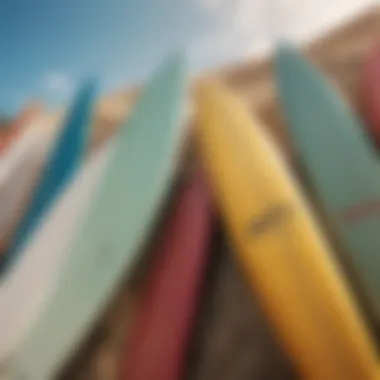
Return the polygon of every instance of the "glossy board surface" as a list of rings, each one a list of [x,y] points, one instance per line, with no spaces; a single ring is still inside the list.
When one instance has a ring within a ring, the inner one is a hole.
[[[10,377],[25,376],[30,380],[49,380],[68,357],[73,353],[111,297],[123,275],[130,275],[138,259],[139,252],[153,225],[154,220],[166,195],[176,163],[177,154],[184,131],[180,118],[184,103],[186,80],[182,59],[174,55],[166,61],[147,85],[126,123],[117,135],[115,150],[106,174],[92,204],[83,227],[78,232],[73,244],[70,249],[69,258],[62,277],[44,312],[20,351],[12,360],[7,373]]]
[[[379,150],[380,148],[380,43],[378,43],[372,47],[365,58],[359,80],[359,96],[360,108],[362,112],[370,138],[373,140]]]
[[[92,196],[103,175],[113,146],[109,145],[86,163],[76,176],[72,184],[63,192],[49,212],[36,233],[25,248],[20,258],[11,270],[5,274],[0,283],[0,340],[0,363],[6,363],[8,357],[15,353],[40,313],[53,290],[69,253],[69,246],[91,203]]]
[[[19,223],[5,254],[1,259],[0,271],[3,274],[14,261],[17,260],[23,247],[33,233],[38,227],[41,220],[58,195],[70,181],[81,162],[83,153],[85,149],[87,140],[87,136],[90,124],[96,89],[96,84],[92,80],[82,86],[79,92],[66,121],[63,126],[54,143],[47,159],[45,165],[35,189],[32,192],[31,198],[26,210]]]
[[[278,340],[297,368],[301,379],[326,380],[341,380],[372,379],[377,367],[377,358],[374,345],[362,321],[360,312],[354,303],[337,263],[332,260],[328,247],[323,238],[295,181],[265,129],[246,109],[239,100],[220,84],[205,84],[198,92],[198,104],[200,121],[197,130],[197,139],[215,197],[235,249],[242,270],[261,302]]]
[[[40,126],[42,123],[38,115],[27,127],[22,130],[14,143],[2,153],[0,161],[0,232],[1,250],[0,255],[4,252],[10,236],[14,229],[26,204],[30,198],[30,194],[37,181],[39,172],[46,158],[45,150],[41,148],[41,142],[43,139]]]
[[[301,161],[313,190],[317,196],[330,224],[340,241],[367,297],[374,315],[380,319],[380,278],[379,274],[380,260],[380,164],[362,124],[324,77],[303,57],[295,49],[288,45],[284,45],[277,51],[276,68],[278,85],[281,102],[288,124],[288,128],[293,145]]]
[[[213,229],[213,211],[211,199],[203,173],[199,167],[190,177],[179,193],[163,229],[162,236],[158,240],[156,249],[152,252],[153,262],[149,274],[148,283],[132,327],[132,336],[126,343],[126,349],[122,359],[122,365],[119,379],[150,380],[183,380],[186,355],[195,317],[199,297],[206,272]]]
[[[33,119],[39,114],[43,112],[43,108],[37,103],[31,103],[21,110],[21,111],[10,124],[5,131],[1,133],[0,142],[0,161],[1,159],[1,155],[5,154],[13,145],[17,140],[24,130],[29,127]]]

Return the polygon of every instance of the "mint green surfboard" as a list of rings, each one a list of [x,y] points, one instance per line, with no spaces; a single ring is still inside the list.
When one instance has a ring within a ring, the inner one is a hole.
[[[70,254],[56,290],[52,295],[48,305],[19,352],[10,360],[7,370],[7,379],[50,380],[81,342],[112,296],[120,281],[126,276],[130,275],[139,257],[139,251],[148,237],[154,222],[167,193],[174,171],[184,131],[184,126],[181,119],[186,94],[186,79],[184,65],[180,57],[172,56],[163,65],[148,84],[127,122],[116,138],[115,150],[97,193],[94,197],[93,204],[87,215],[83,226],[79,231],[70,250]]]
[[[289,132],[296,152],[300,158],[312,188],[321,204],[329,222],[342,244],[344,251],[348,253],[348,262],[354,270],[355,279],[359,280],[360,287],[368,301],[370,309],[376,318],[380,318],[380,164],[361,123],[339,95],[322,75],[292,47],[284,44],[278,50],[276,56],[276,72],[281,104],[288,121]]]

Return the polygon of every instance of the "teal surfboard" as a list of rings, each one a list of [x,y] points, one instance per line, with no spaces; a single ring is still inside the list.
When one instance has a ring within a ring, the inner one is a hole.
[[[313,190],[322,206],[324,213],[348,256],[348,262],[354,270],[355,277],[368,301],[371,310],[376,318],[380,317],[380,165],[370,142],[360,121],[320,72],[289,45],[284,44],[278,50],[276,56],[276,75],[281,104],[288,122],[288,127],[295,151],[301,161]]]
[[[0,275],[4,275],[4,273],[11,264],[16,260],[25,244],[33,233],[38,227],[41,220],[58,195],[65,187],[71,179],[81,160],[84,151],[90,124],[90,119],[93,111],[96,88],[96,82],[91,80],[84,84],[78,93],[71,110],[64,125],[57,138],[48,157],[41,177],[33,193],[32,197],[24,215],[21,219],[8,248],[7,251],[1,259],[0,271]]]
[[[83,228],[79,229],[70,251],[69,258],[64,268],[56,290],[52,295],[46,308],[20,350],[10,361],[7,370],[8,379],[25,378],[29,380],[46,380],[51,379],[64,362],[76,349],[112,296],[123,276],[130,275],[139,257],[139,252],[149,235],[169,187],[178,158],[179,151],[185,130],[181,117],[185,100],[186,80],[182,59],[176,55],[169,58],[148,83],[126,124],[117,135],[114,153],[110,159],[109,166],[86,217]]]

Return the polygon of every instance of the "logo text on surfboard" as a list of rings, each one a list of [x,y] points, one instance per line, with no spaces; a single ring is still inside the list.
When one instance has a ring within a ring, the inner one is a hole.
[[[267,207],[265,211],[257,218],[250,222],[249,229],[250,233],[257,235],[262,234],[273,228],[283,224],[292,211],[291,205],[287,204],[274,204]]]

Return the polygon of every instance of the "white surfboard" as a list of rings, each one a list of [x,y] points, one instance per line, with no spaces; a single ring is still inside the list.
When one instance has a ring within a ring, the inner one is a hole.
[[[11,147],[5,151],[0,160],[0,241],[3,242],[6,237],[12,231],[12,226],[19,215],[22,207],[25,203],[41,168],[50,145],[50,141],[46,140],[42,134],[43,129],[40,124],[44,122],[39,118],[35,118],[29,127],[25,128]]]
[[[10,272],[6,273],[0,284],[0,374],[7,357],[12,354],[35,321],[47,298],[53,290],[68,252],[68,248],[75,231],[79,228],[82,220],[92,200],[92,194],[101,181],[102,176],[107,166],[108,159],[113,148],[114,143],[112,139],[107,145],[89,159],[76,175],[72,184],[58,199],[21,256],[20,260]]]

